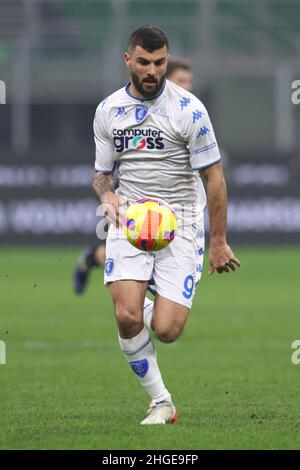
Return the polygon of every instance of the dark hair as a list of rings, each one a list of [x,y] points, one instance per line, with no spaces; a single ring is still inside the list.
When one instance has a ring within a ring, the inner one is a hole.
[[[167,68],[166,76],[169,77],[178,69],[183,69],[187,71],[191,71],[191,65],[189,61],[181,57],[174,57],[176,56],[169,58]]]
[[[133,50],[137,46],[141,47],[149,52],[152,52],[165,46],[169,49],[169,44],[168,39],[166,33],[157,27],[147,25],[138,28],[134,31],[132,33],[129,39],[128,50]]]

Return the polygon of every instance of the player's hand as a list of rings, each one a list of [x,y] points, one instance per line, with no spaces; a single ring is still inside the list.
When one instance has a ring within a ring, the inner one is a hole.
[[[219,273],[230,272],[230,270],[235,271],[236,267],[241,267],[241,263],[234,255],[229,245],[225,242],[211,242],[209,250],[209,260],[210,266],[208,274],[211,275],[216,271]]]
[[[125,213],[127,204],[127,200],[123,197],[121,197],[116,194],[111,192],[108,192],[103,195],[102,202],[102,207],[104,216],[114,225],[119,228],[122,223],[122,219],[124,218]]]

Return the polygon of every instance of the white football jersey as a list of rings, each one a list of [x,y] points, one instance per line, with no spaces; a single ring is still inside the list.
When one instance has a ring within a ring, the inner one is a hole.
[[[204,187],[198,171],[216,163],[221,159],[213,128],[206,109],[200,100],[190,93],[166,79],[165,86],[158,96],[152,99],[139,99],[131,95],[127,86],[120,89],[101,102],[97,108],[94,123],[96,151],[95,171],[109,174],[113,171],[115,163],[119,162],[119,194],[127,197],[130,202],[147,197],[163,199],[174,208],[180,221],[186,228],[194,224],[198,216],[203,217],[203,210],[206,205],[206,197]]]

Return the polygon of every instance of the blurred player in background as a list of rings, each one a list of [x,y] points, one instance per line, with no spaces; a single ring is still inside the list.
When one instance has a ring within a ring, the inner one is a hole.
[[[85,290],[87,286],[91,269],[95,267],[103,267],[105,262],[105,248],[106,240],[101,240],[96,243],[84,249],[80,255],[73,274],[73,285],[74,291],[78,294],[82,294]],[[192,89],[192,84],[193,76],[191,66],[189,61],[179,56],[174,56],[169,59],[167,69],[166,78],[190,92]],[[117,169],[115,179],[116,185],[118,185],[117,176]],[[154,289],[150,287],[150,292]]]
[[[220,155],[213,129],[206,108],[194,95],[166,79],[169,46],[167,36],[158,28],[148,26],[139,28],[132,33],[124,58],[132,81],[99,104],[95,115],[94,128],[96,151],[95,171],[93,187],[99,201],[104,208],[106,217],[111,223],[107,237],[104,281],[112,297],[118,329],[119,345],[132,370],[151,399],[150,407],[141,425],[165,424],[175,422],[177,414],[171,395],[165,386],[157,361],[157,356],[149,330],[154,331],[157,338],[162,342],[169,343],[176,341],[183,331],[193,301],[197,279],[198,261],[202,268],[204,249],[204,209],[207,203],[210,219],[210,243],[209,252],[210,274],[234,271],[240,264],[226,241],[226,222],[227,202],[226,185],[220,161]],[[120,226],[120,206],[146,197],[162,199],[172,206],[178,218],[180,231],[169,246],[159,252],[143,252],[129,244]],[[156,289],[155,301],[145,307],[145,296],[149,281],[153,278]],[[117,158],[119,165],[119,189],[115,192],[113,171]],[[199,171],[206,183],[207,198],[199,175]]]
[[[191,65],[189,61],[179,56],[173,56],[169,58],[167,68],[166,78],[176,84],[180,86],[186,90],[190,92],[192,91],[192,87],[193,75]]]

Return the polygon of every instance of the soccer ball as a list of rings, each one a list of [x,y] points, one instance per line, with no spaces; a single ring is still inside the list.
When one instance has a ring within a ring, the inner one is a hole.
[[[127,208],[126,215],[123,222],[122,227],[128,241],[137,248],[143,251],[157,251],[166,247],[174,238],[178,229],[178,225],[175,213],[171,206],[165,202],[158,199],[145,198],[132,204]]]

